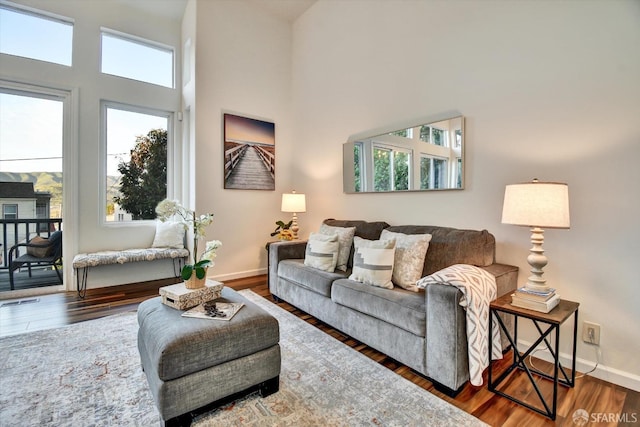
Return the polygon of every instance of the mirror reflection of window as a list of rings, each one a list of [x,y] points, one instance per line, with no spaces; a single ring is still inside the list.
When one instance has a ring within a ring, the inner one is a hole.
[[[439,146],[447,146],[446,141],[446,134],[445,130],[441,129],[431,126],[425,125],[420,126],[420,139],[425,142]]]
[[[374,191],[391,191],[391,150],[380,148],[374,148]]]
[[[420,190],[426,190],[432,188],[431,183],[431,159],[427,157],[421,157],[420,162]]]
[[[444,159],[433,159],[434,167],[434,188],[439,189],[446,188],[447,165],[447,161]]]
[[[375,146],[373,150],[373,160],[374,176],[373,185],[374,191],[380,192],[387,191],[400,191],[409,189],[410,155],[409,151],[389,147],[379,146]]]
[[[345,192],[349,193],[459,189],[464,188],[464,117],[458,116],[445,119],[425,120],[425,123],[367,136],[352,137],[345,145],[344,180]]]
[[[420,162],[420,169],[421,173],[420,180],[420,190],[435,189],[440,189],[447,188],[447,160],[423,155]]]
[[[362,143],[356,143],[354,146],[354,176],[355,192],[362,192],[362,173],[363,169],[362,158],[362,149],[363,151]]]

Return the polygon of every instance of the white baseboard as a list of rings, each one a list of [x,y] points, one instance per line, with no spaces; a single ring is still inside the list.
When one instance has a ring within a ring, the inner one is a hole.
[[[255,276],[260,275],[267,274],[267,268],[262,268],[258,269],[244,271],[218,275],[208,276],[212,279],[223,282],[226,280],[231,280],[238,279]]]
[[[588,375],[608,382],[640,392],[640,376],[614,368],[599,363],[596,370]],[[576,357],[576,366],[577,376],[585,372],[592,370],[595,365],[595,361],[587,360],[582,358]],[[543,350],[535,351],[534,357],[553,363],[553,358],[547,349]],[[571,355],[560,351],[560,361],[565,368],[571,368]],[[518,340],[519,351],[523,352],[526,351],[532,343],[524,340]],[[594,350],[594,358],[595,356],[595,348]]]

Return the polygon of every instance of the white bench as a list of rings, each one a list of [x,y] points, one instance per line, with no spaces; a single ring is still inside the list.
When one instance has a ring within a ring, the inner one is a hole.
[[[109,250],[90,253],[85,253],[77,254],[73,260],[73,265],[76,275],[77,290],[80,297],[84,298],[86,291],[88,271],[89,267],[93,267],[106,265],[123,264],[133,262],[151,261],[165,259],[172,259],[174,263],[174,271],[177,278],[185,260],[189,255],[188,249],[164,248],[138,248],[115,251]],[[81,268],[83,273],[78,272]]]

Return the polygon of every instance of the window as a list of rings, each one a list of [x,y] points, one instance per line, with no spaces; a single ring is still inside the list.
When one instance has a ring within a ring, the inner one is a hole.
[[[169,144],[169,125],[170,113],[139,108],[112,103],[104,103],[104,124],[106,140],[106,172],[105,176],[106,192],[106,222],[116,222],[134,220],[155,219],[155,206],[167,195],[167,152]]]
[[[409,186],[410,166],[410,151],[397,148],[382,146],[373,146],[374,191],[408,190]]]
[[[406,128],[408,129],[403,129],[399,130],[389,133],[389,135],[402,137],[407,138],[412,138],[413,136],[413,129],[411,128]]]
[[[3,218],[6,219],[18,219],[18,205],[16,204],[3,204]]]
[[[363,167],[363,158],[362,154],[363,150],[363,145],[360,141],[354,144],[354,180],[355,192],[359,192],[363,191],[362,185]]]
[[[107,74],[133,79],[170,88],[174,88],[174,50],[170,47],[132,36],[103,29],[101,36],[102,49],[101,56],[101,72]]]
[[[36,218],[62,218],[63,190],[63,146],[65,138],[65,124],[69,122],[69,102],[64,93],[50,89],[40,87],[10,84],[0,80],[0,145],[0,169],[7,180],[18,182],[34,182],[34,190],[50,195],[46,202],[40,198],[36,203]]]
[[[420,139],[424,142],[440,146],[447,146],[446,141],[446,132],[443,130],[432,126],[422,125],[420,128]]]
[[[447,188],[447,160],[445,159],[423,155],[420,159],[420,189],[434,189]]]
[[[6,54],[44,61],[68,66],[72,66],[73,23],[71,19],[43,13],[29,8],[13,7],[0,3],[0,52]]]
[[[462,130],[460,129],[456,129],[455,132],[455,146],[456,148],[460,148],[462,144]]]

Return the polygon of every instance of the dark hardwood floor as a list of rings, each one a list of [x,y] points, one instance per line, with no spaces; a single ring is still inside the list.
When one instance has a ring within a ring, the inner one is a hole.
[[[279,302],[279,306],[401,376],[493,426],[577,426],[572,417],[576,410],[583,409],[590,414],[588,426],[628,426],[640,424],[640,393],[587,375],[577,379],[575,388],[559,387],[557,421],[552,421],[491,392],[486,388],[486,371],[484,386],[475,387],[468,383],[454,399],[436,391],[432,383],[409,368],[377,351],[345,335],[307,314],[284,302]],[[10,300],[0,300],[0,336],[51,328],[106,316],[126,311],[135,311],[141,301],[158,295],[158,288],[175,282],[168,280],[89,290],[85,299],[78,298],[75,292],[69,292]],[[541,406],[524,372],[515,371],[507,381],[507,391],[537,406]],[[236,290],[249,289],[273,302],[266,283],[265,275],[224,282]],[[548,399],[552,392],[550,381],[539,381],[542,392]],[[506,366],[512,355],[508,352],[502,361],[494,362],[498,372]],[[551,364],[534,358],[535,367],[551,370]]]

